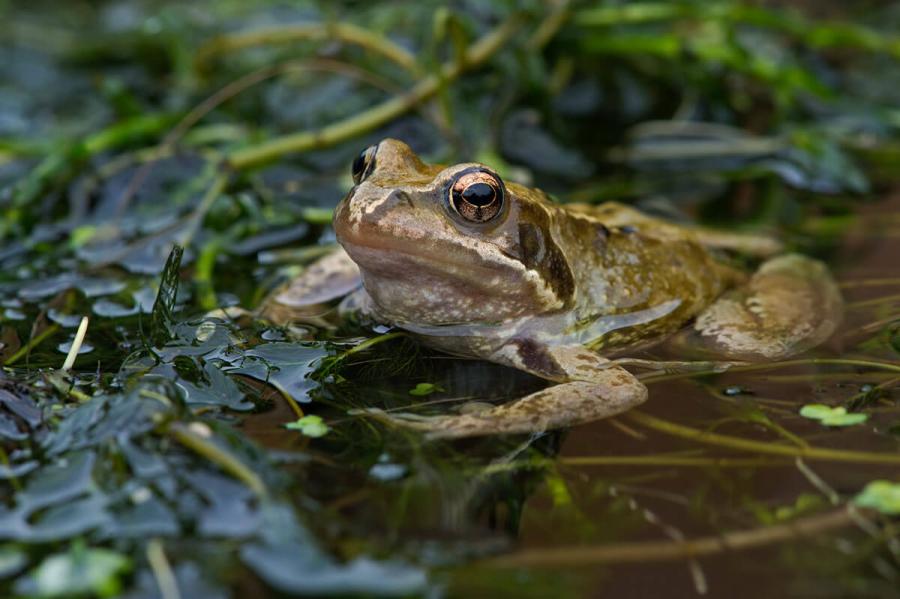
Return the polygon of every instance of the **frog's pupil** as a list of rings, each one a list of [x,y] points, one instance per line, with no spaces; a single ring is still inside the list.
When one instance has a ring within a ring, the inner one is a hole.
[[[467,202],[477,207],[483,207],[489,205],[495,200],[496,192],[493,187],[486,183],[481,182],[477,182],[466,187],[462,194],[462,198]]]
[[[351,172],[354,183],[359,184],[371,173],[374,168],[375,157],[377,150],[377,144],[366,148],[355,158],[352,164]]]
[[[355,158],[352,164],[352,175],[355,180],[358,184],[366,167],[366,157],[369,149],[365,149]]]

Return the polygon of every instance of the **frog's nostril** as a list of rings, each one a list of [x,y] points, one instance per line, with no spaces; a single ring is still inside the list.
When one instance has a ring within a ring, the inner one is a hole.
[[[400,190],[393,190],[386,199],[386,206],[394,206],[398,204],[405,204],[411,208],[413,207],[413,203],[409,194]]]

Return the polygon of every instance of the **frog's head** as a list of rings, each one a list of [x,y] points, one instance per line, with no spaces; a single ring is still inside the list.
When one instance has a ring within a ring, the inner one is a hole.
[[[542,192],[504,181],[488,167],[473,162],[446,167],[426,164],[404,143],[389,138],[364,150],[353,163],[352,172],[355,185],[335,210],[334,227],[339,242],[361,269],[366,290],[385,315],[395,321],[428,324],[489,323],[561,309],[572,301],[574,282],[565,256],[556,244],[552,232],[554,215]]]

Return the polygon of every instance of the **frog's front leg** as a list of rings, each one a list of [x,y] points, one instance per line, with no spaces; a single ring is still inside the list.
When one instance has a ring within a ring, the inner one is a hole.
[[[280,288],[271,293],[267,298],[256,310],[257,315],[276,324],[283,325],[293,322],[304,322],[324,326],[330,325],[324,317],[329,312],[326,303],[348,295],[362,288],[361,275],[358,267],[344,250],[339,247],[310,264],[302,273]]]
[[[726,293],[698,316],[693,326],[672,339],[677,346],[689,352],[699,348],[701,355],[736,360],[773,360],[796,354],[824,342],[835,330],[842,318],[843,304],[839,290],[825,265],[816,260],[798,254],[787,254],[766,261],[745,285]]]
[[[496,434],[533,433],[585,423],[609,417],[628,410],[646,400],[648,390],[631,373],[581,346],[544,346],[530,340],[512,340],[493,355],[491,359],[557,382],[557,384],[514,401],[473,413],[430,417],[379,415],[395,423],[427,432],[430,438],[456,438]]]

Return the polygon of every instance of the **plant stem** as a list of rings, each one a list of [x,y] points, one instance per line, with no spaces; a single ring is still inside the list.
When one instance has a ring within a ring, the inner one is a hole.
[[[170,425],[168,432],[176,441],[219,466],[226,472],[244,483],[260,497],[266,497],[268,492],[261,478],[236,457],[208,439],[193,431],[182,423],[178,422]]]
[[[177,581],[171,567],[170,563],[165,554],[162,542],[159,538],[154,538],[147,544],[146,553],[148,562],[155,579],[162,599],[181,599],[181,594],[178,587]]]
[[[641,383],[648,384],[696,376],[775,369],[796,366],[807,366],[830,365],[866,367],[900,373],[900,365],[888,362],[869,360],[830,358],[810,358],[768,363],[749,364],[740,366],[733,366],[725,370],[710,370],[706,372],[686,372],[660,375],[641,378]]]
[[[204,219],[208,211],[216,200],[222,195],[229,181],[229,176],[225,173],[219,173],[215,178],[202,199],[190,216],[184,231],[180,237],[178,244],[183,247],[188,247]]]
[[[255,168],[276,160],[286,154],[331,146],[376,128],[403,114],[435,94],[442,85],[454,80],[467,69],[483,63],[501,48],[512,36],[518,28],[519,18],[513,16],[472,45],[460,60],[444,64],[439,74],[427,76],[416,84],[408,94],[395,97],[349,118],[330,124],[319,130],[299,132],[270,140],[257,145],[235,151],[226,159],[229,166],[236,170]]]
[[[203,310],[208,311],[215,309],[218,305],[213,279],[216,259],[219,253],[222,244],[220,238],[214,237],[205,244],[199,253],[196,262],[194,280],[196,286],[198,303]]]
[[[29,340],[26,344],[13,354],[5,361],[4,366],[9,366],[16,362],[31,351],[35,347],[46,339],[54,334],[60,329],[60,325],[54,323],[46,328],[38,335]]]
[[[215,56],[255,46],[303,41],[339,41],[356,45],[386,58],[415,75],[421,72],[415,57],[405,49],[385,37],[353,24],[334,22],[332,23],[313,23],[266,28],[259,30],[217,37],[199,49],[194,62],[196,70],[202,71],[210,60]]]
[[[775,444],[770,442],[758,441],[704,431],[667,421],[633,409],[624,416],[647,427],[670,435],[711,445],[726,447],[737,450],[803,458],[813,460],[882,464],[900,464],[900,453],[881,453],[831,449],[827,448],[790,446]]]
[[[829,531],[846,527],[853,524],[852,508],[842,508],[789,522],[753,529],[728,532],[722,534],[681,541],[649,541],[590,546],[560,547],[522,551],[482,562],[485,566],[498,567],[552,567],[595,564],[682,560],[734,551],[740,551],[804,537],[814,537]]]
[[[72,342],[70,349],[62,366],[61,370],[66,371],[70,370],[74,364],[82,345],[88,328],[89,319],[86,315],[81,320],[75,336]]]
[[[789,467],[794,463],[788,460],[757,458],[733,458],[694,456],[644,455],[636,456],[573,456],[556,458],[556,463],[572,466],[657,466],[702,467],[733,467],[742,468],[764,466]]]

